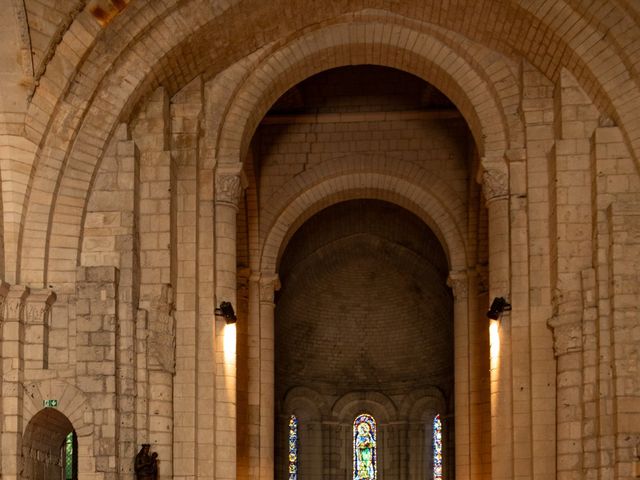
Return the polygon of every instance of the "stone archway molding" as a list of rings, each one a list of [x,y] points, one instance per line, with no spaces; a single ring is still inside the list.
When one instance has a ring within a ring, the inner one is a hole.
[[[397,24],[374,23],[365,27],[365,20],[355,16],[360,23],[339,23],[309,32],[274,52],[258,65],[244,83],[229,108],[220,136],[217,158],[222,163],[236,163],[245,157],[256,128],[273,103],[290,88],[305,79],[324,70],[349,65],[369,64],[390,67],[415,75],[432,84],[452,100],[467,120],[481,155],[492,156],[501,155],[508,147],[508,134],[509,124],[505,124],[499,98],[493,95],[487,72],[479,71],[479,66],[471,64],[469,60],[433,35]],[[383,29],[390,30],[386,42],[377,40],[372,32]],[[406,41],[410,37],[415,40],[410,44]]]
[[[462,226],[458,225],[456,218],[444,202],[451,199],[442,199],[429,189],[430,182],[424,185],[390,173],[368,172],[350,172],[323,179],[318,179],[306,188],[299,190],[297,195],[283,202],[285,206],[274,216],[263,245],[260,268],[262,272],[276,272],[279,259],[288,241],[300,225],[314,214],[332,204],[347,200],[368,198],[388,201],[409,210],[423,220],[433,231],[447,253],[450,266],[454,270],[466,270],[466,249],[462,233]]]
[[[55,379],[35,382],[31,382],[24,385],[25,396],[24,411],[24,422],[25,428],[31,420],[43,407],[43,401],[50,399],[57,400],[57,410],[66,416],[73,425],[78,437],[83,437],[92,435],[94,430],[94,414],[87,398],[84,393],[74,386],[61,380]]]
[[[337,400],[332,407],[332,414],[339,422],[351,425],[358,414],[363,413],[368,413],[374,416],[377,423],[387,423],[397,419],[397,407],[389,397],[380,392],[368,391],[366,392],[351,392],[344,395]]]

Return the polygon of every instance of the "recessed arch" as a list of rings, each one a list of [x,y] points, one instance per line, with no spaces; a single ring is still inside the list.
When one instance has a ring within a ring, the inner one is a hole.
[[[60,380],[44,380],[44,381],[29,383],[25,385],[25,394],[24,414],[25,424],[29,422],[42,408],[43,400],[48,399],[54,399],[58,400],[58,410],[67,417],[74,427],[79,436],[93,435],[93,411],[85,394],[76,387]]]
[[[305,420],[320,421],[322,417],[327,415],[331,412],[325,401],[325,397],[315,390],[309,387],[303,386],[297,386],[288,391],[284,399],[282,411],[288,413],[296,414],[296,416]]]
[[[350,425],[357,416],[364,412],[371,414],[379,423],[387,423],[397,418],[397,407],[391,399],[385,394],[378,392],[351,392],[340,397],[334,404],[332,408],[332,415],[341,422]]]
[[[309,33],[272,54],[246,79],[229,110],[222,128],[217,155],[221,163],[236,163],[245,157],[249,143],[260,121],[274,102],[291,87],[305,79],[324,70],[347,65],[368,64],[390,67],[410,73],[434,85],[453,101],[466,119],[474,136],[481,156],[501,157],[509,147],[507,129],[498,101],[490,93],[491,87],[467,60],[434,36],[399,25],[376,23],[364,29],[364,23],[345,23],[332,25]],[[372,34],[377,29],[388,29],[388,41],[381,41]],[[409,45],[408,38],[414,40]]]
[[[436,195],[419,183],[414,183],[409,180],[390,173],[360,172],[347,173],[319,180],[305,188],[294,198],[285,203],[286,207],[277,214],[266,235],[261,257],[260,270],[265,273],[276,273],[279,258],[291,236],[304,221],[320,210],[332,204],[341,201],[366,198],[384,200],[394,203],[410,211],[423,220],[432,230],[438,238],[447,254],[451,270],[464,270],[466,266],[466,250],[462,234],[454,216]]]

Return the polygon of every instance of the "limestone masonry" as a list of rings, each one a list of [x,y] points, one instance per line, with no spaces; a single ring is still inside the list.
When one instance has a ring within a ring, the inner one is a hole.
[[[627,0],[0,0],[0,479],[134,480],[134,458],[144,443],[158,454],[159,480],[603,480],[640,478],[640,2]],[[364,458],[355,451],[354,420],[365,413],[376,421],[375,456]],[[505,298],[513,308],[492,321],[485,313],[496,296]],[[230,301],[238,321],[221,316],[220,303]],[[375,479],[357,470],[363,461],[375,462]],[[442,477],[435,476],[438,441],[442,446]],[[290,416],[298,420],[295,441],[290,438]],[[442,438],[433,435],[433,421],[442,420]]]

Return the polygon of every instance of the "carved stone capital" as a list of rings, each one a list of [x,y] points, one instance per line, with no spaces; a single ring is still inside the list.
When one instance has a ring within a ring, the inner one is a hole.
[[[280,289],[281,286],[279,278],[276,274],[271,275],[262,275],[259,282],[260,298],[260,302],[265,303],[273,303],[274,299],[274,292]]]
[[[447,279],[447,285],[452,289],[454,297],[458,299],[468,298],[468,277],[466,272],[451,272]]]
[[[23,321],[23,317],[26,300],[30,292],[29,288],[23,285],[16,285],[8,288],[2,304],[2,321]]]
[[[53,291],[46,289],[31,289],[26,301],[26,319],[25,317],[26,323],[33,324],[41,324],[46,323],[47,315],[51,307],[56,300],[57,296]]]
[[[509,190],[509,183],[507,165],[503,159],[487,158],[483,158],[481,161],[479,180],[482,186],[483,194],[487,205],[493,201],[507,197]]]
[[[244,177],[240,166],[235,166],[231,168],[220,168],[217,172],[215,178],[215,202],[221,204],[228,204],[237,208],[243,191],[246,186],[246,180]]]

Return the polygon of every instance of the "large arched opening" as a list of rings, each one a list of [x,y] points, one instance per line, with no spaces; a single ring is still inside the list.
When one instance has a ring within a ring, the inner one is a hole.
[[[434,468],[433,426],[436,415],[444,424],[444,472],[451,478],[458,467],[467,474],[472,450],[477,472],[490,473],[486,443],[490,437],[490,423],[470,416],[469,404],[474,403],[475,414],[490,418],[488,389],[488,347],[483,320],[477,311],[487,293],[475,276],[472,282],[473,303],[468,301],[468,266],[482,275],[488,261],[486,215],[475,176],[479,161],[469,127],[453,104],[437,89],[415,76],[389,68],[366,65],[324,71],[293,87],[273,105],[257,129],[249,149],[250,171],[255,190],[263,246],[259,263],[263,275],[279,274],[281,289],[276,295],[275,325],[274,470],[277,479],[286,477],[289,459],[289,428],[292,415],[296,416],[300,474],[305,478],[352,475],[352,414],[378,412],[379,440],[395,447],[379,450],[380,474],[402,478],[427,477]],[[241,390],[251,374],[244,375],[241,363],[238,369],[238,472],[251,463],[242,453],[250,451],[242,400],[251,394]],[[246,219],[241,205],[237,245],[251,245],[251,228],[243,229]],[[252,264],[250,249],[238,251],[238,268]],[[251,336],[239,327],[238,346],[247,344],[242,335]],[[455,437],[458,422],[462,433]],[[471,394],[470,382],[477,384]]]

